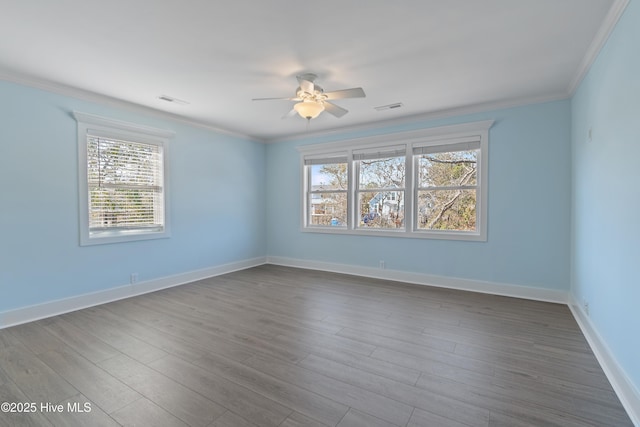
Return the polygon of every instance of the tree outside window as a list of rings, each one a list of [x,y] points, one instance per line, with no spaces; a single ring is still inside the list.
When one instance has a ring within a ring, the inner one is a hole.
[[[405,199],[404,195],[405,181],[405,156],[363,160],[358,161],[359,174],[358,187],[358,227],[391,229],[404,228],[404,210]]]
[[[347,225],[347,201],[348,179],[348,169],[346,161],[339,163],[327,163],[310,165],[308,168],[310,174],[309,207],[309,216],[308,223],[312,226],[327,226],[338,227]]]
[[[468,150],[466,151],[444,152],[423,154],[418,157],[418,210],[417,225],[418,229],[440,230],[476,231],[477,166],[478,150]]]

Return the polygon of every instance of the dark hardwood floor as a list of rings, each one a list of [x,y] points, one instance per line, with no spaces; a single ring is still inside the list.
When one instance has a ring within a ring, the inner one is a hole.
[[[30,426],[209,426],[222,427],[267,426],[299,427],[304,426],[374,427],[381,426],[632,426],[630,421],[567,307],[561,305],[267,265],[6,329],[0,331],[0,401],[37,405],[35,412],[0,413],[0,426]]]

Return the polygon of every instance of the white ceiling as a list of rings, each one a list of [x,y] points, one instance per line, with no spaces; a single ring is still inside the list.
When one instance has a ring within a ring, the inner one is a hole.
[[[610,31],[626,2],[622,0],[373,0],[362,1],[328,0],[315,2],[286,0],[107,0],[0,0],[0,78],[90,96],[98,95],[180,116],[193,122],[266,141],[307,134],[370,125],[413,117],[564,98],[570,95]],[[252,102],[252,98],[293,96],[297,85],[296,74],[316,72],[319,84],[327,91],[361,86],[368,97],[334,101],[351,112],[339,119],[325,113],[308,125],[301,117],[281,119],[292,107],[292,101]],[[157,99],[161,94],[187,101],[188,105],[175,105]],[[402,101],[403,108],[379,112],[373,108]]]

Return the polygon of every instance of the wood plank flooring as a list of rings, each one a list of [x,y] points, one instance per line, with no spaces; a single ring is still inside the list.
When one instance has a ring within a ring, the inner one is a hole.
[[[632,426],[630,421],[566,306],[321,272],[267,265],[6,329],[0,331],[0,402],[36,403],[38,409],[30,413],[0,413],[0,426],[127,426],[296,427],[483,426]],[[62,412],[41,409],[43,403],[63,406]]]

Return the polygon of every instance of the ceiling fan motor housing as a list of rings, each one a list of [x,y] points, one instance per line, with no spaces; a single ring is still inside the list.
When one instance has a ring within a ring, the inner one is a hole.
[[[300,87],[297,88],[296,93],[296,97],[302,100],[311,100],[316,102],[320,102],[325,101],[327,97],[324,93],[323,89],[320,86],[314,85],[314,89],[312,93],[306,91]]]
[[[296,102],[292,110],[282,118],[289,117],[296,112],[302,117],[308,120],[315,118],[321,113],[325,111],[338,118],[346,114],[347,110],[328,101],[336,99],[355,98],[366,97],[362,88],[354,88],[346,89],[325,93],[323,88],[313,83],[317,75],[310,73],[305,73],[297,76],[299,85],[293,98],[259,98],[253,100],[275,100],[282,99]]]

